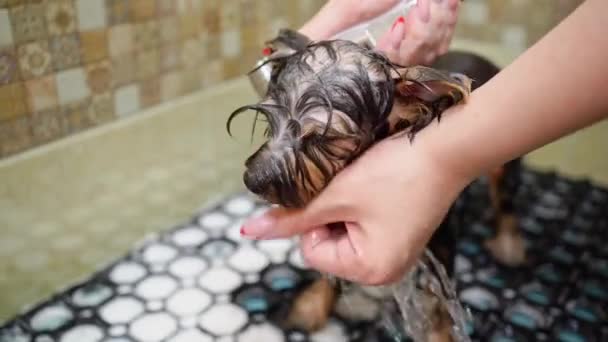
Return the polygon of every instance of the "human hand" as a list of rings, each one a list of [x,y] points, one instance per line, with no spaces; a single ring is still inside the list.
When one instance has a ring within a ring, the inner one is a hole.
[[[451,42],[457,20],[460,0],[418,0],[417,5],[404,17],[399,18],[390,30],[379,39],[376,48],[385,53],[391,61],[402,66],[417,65],[431,65],[437,57],[446,53]]]
[[[396,281],[413,265],[458,195],[471,179],[456,172],[435,150],[434,142],[438,138],[427,135],[439,126],[432,125],[419,132],[412,144],[405,138],[389,138],[375,145],[335,177],[320,195],[313,200],[304,209],[292,210],[275,208],[245,223],[241,232],[246,237],[257,239],[275,239],[301,236],[300,245],[303,257],[309,266],[320,271],[363,284],[376,285]],[[330,229],[329,225],[336,222],[345,222],[345,230],[337,231]]]

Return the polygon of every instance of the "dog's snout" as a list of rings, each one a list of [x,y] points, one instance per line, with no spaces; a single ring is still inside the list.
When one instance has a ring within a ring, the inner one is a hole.
[[[255,194],[260,195],[264,195],[267,191],[270,185],[270,181],[266,177],[262,177],[254,170],[248,169],[244,174],[243,180],[245,185],[249,190]]]

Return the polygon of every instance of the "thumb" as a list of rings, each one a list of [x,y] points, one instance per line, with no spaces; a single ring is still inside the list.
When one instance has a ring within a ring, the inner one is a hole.
[[[262,240],[287,238],[305,233],[317,227],[344,220],[346,216],[338,202],[331,199],[330,196],[320,196],[305,207],[300,209],[290,209],[279,207],[272,208],[259,216],[251,218],[245,222],[241,230],[241,235],[247,238]]]

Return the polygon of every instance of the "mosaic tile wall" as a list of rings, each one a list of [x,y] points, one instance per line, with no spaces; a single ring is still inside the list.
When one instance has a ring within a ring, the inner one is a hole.
[[[5,156],[129,114],[202,88],[221,80],[240,75],[253,65],[260,41],[269,36],[278,26],[296,25],[312,15],[322,1],[306,1],[290,2],[239,0],[215,1],[181,0],[0,0],[0,156]]]
[[[244,74],[255,62],[260,42],[274,34],[279,26],[299,26],[321,6],[324,0],[285,1],[251,0],[0,0],[0,158],[118,118],[233,77]],[[458,37],[501,43],[520,51],[535,41],[575,7],[582,0],[466,0],[457,32]]]

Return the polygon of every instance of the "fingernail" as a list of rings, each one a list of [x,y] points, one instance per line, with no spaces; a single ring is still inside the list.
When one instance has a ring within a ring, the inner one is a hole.
[[[405,18],[402,16],[400,16],[395,22],[392,27],[391,30],[395,30],[396,26],[400,24],[404,24],[405,22]]]
[[[271,234],[274,227],[275,227],[274,220],[266,215],[261,216],[257,217],[250,220],[243,225],[240,231],[241,235],[248,238],[255,239],[260,239],[271,238]]]

